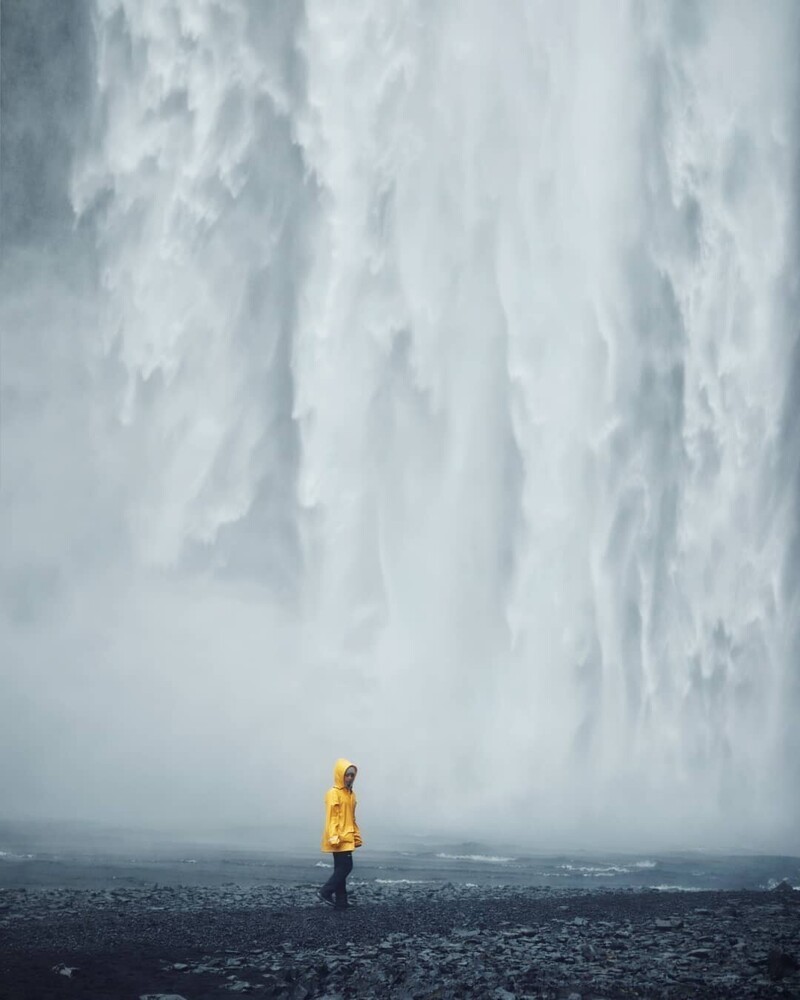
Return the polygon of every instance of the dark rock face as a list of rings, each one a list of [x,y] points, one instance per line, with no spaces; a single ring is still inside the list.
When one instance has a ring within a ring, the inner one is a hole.
[[[0,891],[0,1000],[44,1000],[67,997],[110,1000],[114,997],[175,996],[201,1000],[239,994],[252,997],[329,998],[377,997],[452,1000],[459,998],[590,1000],[632,997],[687,998],[800,997],[800,974],[795,956],[800,944],[800,892],[713,892],[698,894],[625,890],[565,891],[512,888],[385,886],[354,883],[358,905],[340,914],[320,904],[313,887],[131,888],[96,891],[70,890]]]

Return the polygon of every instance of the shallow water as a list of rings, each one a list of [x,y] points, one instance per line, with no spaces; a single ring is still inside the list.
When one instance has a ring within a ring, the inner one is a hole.
[[[429,842],[396,848],[368,846],[357,853],[352,881],[380,884],[431,884],[539,886],[590,888],[628,887],[696,891],[723,889],[769,889],[784,879],[800,890],[800,858],[743,852],[692,850],[638,853],[562,852],[535,852],[476,843]],[[140,833],[33,827],[0,823],[0,887],[68,886],[76,888],[122,885],[217,885],[298,884],[324,880],[331,859],[313,850],[266,850],[222,842],[209,843]]]

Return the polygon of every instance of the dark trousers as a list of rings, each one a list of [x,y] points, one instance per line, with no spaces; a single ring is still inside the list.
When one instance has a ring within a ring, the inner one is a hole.
[[[352,852],[348,851],[332,852],[334,870],[331,876],[323,886],[321,891],[328,896],[333,895],[336,907],[345,908],[348,904],[347,899],[346,880],[353,868]]]

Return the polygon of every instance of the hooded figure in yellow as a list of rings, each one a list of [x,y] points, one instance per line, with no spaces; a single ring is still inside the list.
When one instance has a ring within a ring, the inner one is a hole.
[[[326,815],[321,847],[323,851],[333,854],[334,873],[317,893],[322,901],[340,910],[348,907],[346,880],[353,868],[352,851],[362,845],[361,835],[355,817],[357,801],[353,786],[357,772],[356,766],[346,759],[339,758],[334,765],[334,785],[325,795]]]

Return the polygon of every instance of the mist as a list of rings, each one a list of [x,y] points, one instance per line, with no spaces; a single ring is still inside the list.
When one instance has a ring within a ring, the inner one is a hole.
[[[504,3],[248,3],[243,0],[5,0],[0,8],[2,169],[0,513],[0,817],[75,820],[189,831],[290,829],[315,848],[334,759],[344,755],[358,764],[359,816],[365,836],[432,835],[543,846],[698,846],[800,851],[798,538],[798,20],[795,3]]]

